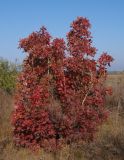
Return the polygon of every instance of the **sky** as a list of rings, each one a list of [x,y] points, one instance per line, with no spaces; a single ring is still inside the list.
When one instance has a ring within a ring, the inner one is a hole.
[[[93,38],[93,45],[98,49],[97,58],[103,52],[108,52],[115,59],[112,65],[110,70],[115,71],[120,71],[124,70],[124,0],[0,0],[0,57],[7,59],[13,62],[17,59],[21,63],[24,58],[26,54],[19,50],[18,47],[19,40],[26,37],[34,31],[38,31],[40,27],[44,25],[52,36],[53,37],[66,38],[66,34],[70,28],[70,23],[74,20],[79,16],[85,17],[89,19],[92,26],[91,31]]]

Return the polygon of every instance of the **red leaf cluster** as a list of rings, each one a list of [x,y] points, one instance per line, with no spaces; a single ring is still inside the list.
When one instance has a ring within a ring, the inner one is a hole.
[[[71,24],[71,29],[67,35],[67,41],[58,38],[52,39],[45,27],[42,27],[39,32],[34,32],[28,37],[21,40],[19,46],[21,48],[28,54],[23,64],[23,69],[18,78],[15,109],[12,118],[12,123],[14,127],[14,140],[16,145],[19,146],[33,148],[42,147],[48,150],[55,150],[60,147],[64,143],[70,144],[72,142],[80,142],[86,140],[92,140],[98,127],[107,117],[107,112],[105,108],[105,96],[109,90],[103,86],[103,82],[105,79],[107,74],[107,70],[106,66],[110,64],[113,60],[111,56],[104,52],[98,60],[95,60],[96,48],[92,46],[91,34],[89,30],[91,26],[89,22],[86,18],[79,17]]]

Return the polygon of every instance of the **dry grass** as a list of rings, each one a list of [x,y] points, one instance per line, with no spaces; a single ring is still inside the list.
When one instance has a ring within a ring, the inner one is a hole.
[[[109,109],[110,107],[111,112],[110,117],[106,123],[102,126],[99,129],[99,131],[96,136],[96,139],[91,143],[90,144],[86,143],[78,147],[74,145],[73,144],[71,148],[68,146],[64,146],[62,150],[57,154],[56,160],[123,160],[124,155],[123,150],[124,152],[124,118],[123,114],[124,110],[124,74],[120,74],[116,75],[109,75],[107,83],[107,85],[112,85],[113,89],[113,94],[111,97],[107,97],[107,105]],[[37,154],[30,151],[26,149],[16,149],[12,141],[12,131],[10,122],[10,118],[13,106],[13,100],[12,96],[6,94],[1,91],[0,92],[0,145],[0,160],[54,160],[55,156],[52,154],[43,152],[41,149]]]
[[[119,108],[119,110],[123,110],[124,112],[124,73],[120,73],[122,74],[115,74],[117,75],[113,74],[108,76],[107,84],[108,86],[112,86],[113,90],[113,94],[112,95],[107,97],[107,104],[110,108],[111,106],[113,111],[113,109],[118,110],[118,106]]]

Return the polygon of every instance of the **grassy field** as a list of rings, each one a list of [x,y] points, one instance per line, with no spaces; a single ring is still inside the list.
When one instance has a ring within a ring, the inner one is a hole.
[[[110,116],[107,122],[99,128],[99,132],[96,135],[94,142],[90,143],[85,143],[79,147],[72,145],[72,147],[64,146],[63,148],[58,154],[56,159],[59,160],[123,160],[124,158],[124,104],[124,73],[120,73],[122,74],[110,74],[108,77],[107,81],[107,85],[113,87],[113,92],[112,96],[107,97],[106,100],[106,107],[110,109]],[[10,121],[11,114],[13,106],[14,100],[12,96],[7,94],[0,90],[0,160],[55,160],[54,155],[53,155],[49,153],[45,153],[41,150],[37,153],[33,153],[29,150],[25,149],[19,149],[15,148],[13,143],[12,140],[12,129]]]

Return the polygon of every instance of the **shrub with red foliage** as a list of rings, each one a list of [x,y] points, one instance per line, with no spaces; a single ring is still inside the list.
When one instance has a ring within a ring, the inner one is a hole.
[[[99,59],[95,61],[96,48],[92,46],[91,34],[89,30],[91,26],[87,18],[79,17],[71,24],[71,29],[67,35],[67,43],[62,39],[57,38],[53,39],[47,31],[45,27],[42,27],[38,32],[34,32],[26,38],[21,40],[19,46],[21,48],[27,53],[27,57],[24,61],[22,71],[18,78],[15,109],[12,118],[12,123],[14,127],[14,140],[16,145],[19,146],[33,148],[42,147],[48,150],[55,150],[65,143],[69,144],[73,142],[79,142],[89,140],[87,141],[93,140],[94,135],[98,127],[107,117],[107,112],[105,108],[105,96],[107,92],[107,88],[104,87],[103,82],[106,78],[107,74],[107,66],[114,60],[111,56],[104,52]]]

